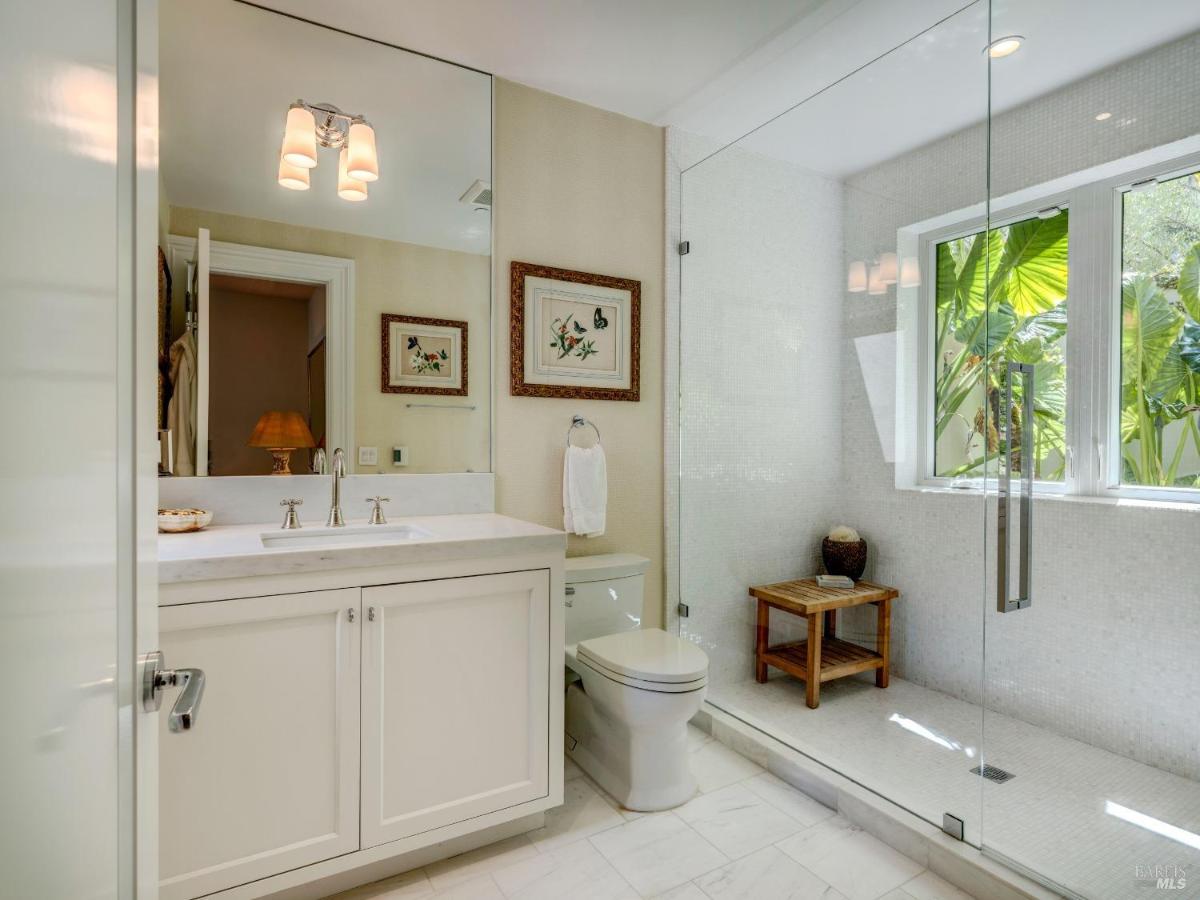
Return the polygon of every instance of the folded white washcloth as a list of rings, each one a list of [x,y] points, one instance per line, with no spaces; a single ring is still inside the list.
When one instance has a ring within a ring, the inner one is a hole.
[[[602,535],[605,529],[607,494],[607,480],[605,455],[602,447],[598,444],[591,447],[568,446],[564,459],[563,486],[564,528],[569,533],[594,537]]]

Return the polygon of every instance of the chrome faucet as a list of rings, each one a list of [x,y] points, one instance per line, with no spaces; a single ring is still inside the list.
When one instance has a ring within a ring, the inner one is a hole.
[[[340,527],[345,525],[340,503],[341,495],[341,480],[345,473],[344,453],[340,447],[334,450],[331,468],[332,476],[332,491],[331,506],[327,520],[327,527]]]

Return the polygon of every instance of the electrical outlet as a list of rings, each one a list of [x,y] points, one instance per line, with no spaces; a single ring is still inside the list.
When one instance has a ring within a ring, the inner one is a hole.
[[[409,465],[409,448],[402,446],[392,448],[392,465],[401,467]]]
[[[370,466],[378,464],[378,449],[375,447],[360,446],[358,449],[358,465]]]

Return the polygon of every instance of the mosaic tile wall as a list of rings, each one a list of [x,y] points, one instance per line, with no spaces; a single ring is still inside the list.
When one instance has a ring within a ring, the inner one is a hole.
[[[1004,616],[994,612],[994,589],[983,573],[985,540],[988,565],[994,565],[994,502],[985,513],[979,497],[896,491],[892,464],[884,462],[851,339],[897,328],[893,290],[884,296],[845,295],[843,369],[844,410],[845,504],[875,550],[872,574],[904,591],[896,615],[896,673],[916,683],[978,702],[981,688],[980,663],[985,628],[987,707],[1179,774],[1200,779],[1200,561],[1200,509],[1048,499],[1035,502],[1034,602],[1030,609]],[[1200,36],[1193,35],[996,117],[993,124],[993,194],[1001,194],[1200,133]],[[984,199],[985,135],[981,126],[952,136],[846,180],[846,234],[884,248],[898,227]],[[995,98],[1003,100],[1004,82],[996,69]],[[1114,119],[1097,123],[1095,114],[1112,110]]]
[[[840,244],[841,186],[835,181],[797,171],[794,167],[740,150],[723,152],[682,176],[688,199],[681,224],[691,249],[683,264],[684,301],[676,330],[669,322],[682,377],[679,407],[682,441],[679,459],[680,545],[668,568],[682,573],[678,585],[692,612],[680,630],[710,653],[710,677],[723,682],[751,673],[753,611],[746,586],[809,574],[815,565],[814,549],[829,526],[840,494],[840,378],[841,312],[828,298],[840,289],[842,266]],[[680,146],[678,133],[668,140],[668,155],[696,156],[698,144]],[[793,623],[781,618],[774,632],[777,639],[786,638]]]
[[[901,588],[893,629],[895,671],[907,680],[977,703],[985,697],[990,708],[1185,776],[1200,779],[1200,568],[1197,561],[1200,509],[1055,500],[1037,501],[1034,606],[1013,616],[994,613],[988,572],[995,510],[976,495],[897,491],[877,436],[852,340],[897,329],[894,290],[883,296],[844,293],[845,264],[894,245],[896,228],[985,199],[986,135],[977,126],[835,184],[734,148],[679,177],[679,171],[711,151],[694,137],[667,130],[667,362],[666,403],[668,627],[675,625],[674,604],[680,596],[692,606],[679,631],[704,645],[713,659],[713,685],[749,678],[753,625],[745,586],[812,571],[819,534],[836,518],[856,525],[872,546],[868,576]],[[1003,193],[1200,132],[1200,36],[1192,35],[1006,113],[993,121],[993,193]],[[869,645],[874,622],[852,613],[841,618],[841,632]],[[693,248],[680,273],[673,247],[682,229]],[[683,331],[682,366],[670,339],[678,323]],[[994,98],[1001,102],[1005,83],[997,77]],[[1093,116],[1112,110],[1106,129]]]

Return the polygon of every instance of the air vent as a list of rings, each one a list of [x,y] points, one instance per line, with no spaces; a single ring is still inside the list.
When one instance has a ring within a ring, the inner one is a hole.
[[[476,180],[459,199],[462,203],[479,208],[490,208],[492,201],[492,191],[490,183],[480,180]]]
[[[1011,773],[992,765],[984,765],[982,768],[978,766],[970,770],[972,774],[977,774],[986,779],[995,783],[1002,784],[1016,777]]]

